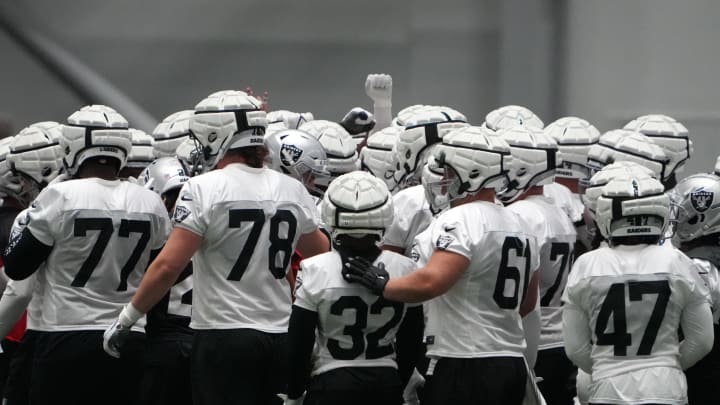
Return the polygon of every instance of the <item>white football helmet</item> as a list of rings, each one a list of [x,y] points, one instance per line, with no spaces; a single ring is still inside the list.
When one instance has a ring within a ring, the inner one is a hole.
[[[665,178],[669,178],[675,173],[680,173],[691,156],[693,151],[693,143],[689,138],[687,128],[682,124],[673,118],[666,115],[656,114],[652,114],[639,117],[626,124],[624,128],[630,130],[638,132],[652,139],[656,145],[662,148],[669,160],[666,170]]]
[[[267,133],[272,133],[279,130],[288,129],[299,129],[300,126],[307,122],[314,120],[313,114],[309,112],[299,113],[286,110],[277,110],[266,113],[268,122]]]
[[[151,134],[154,139],[153,146],[155,150],[155,154],[158,158],[163,157],[175,157],[177,148],[183,141],[189,137],[190,131],[189,125],[190,119],[194,114],[194,110],[182,110],[168,116],[159,124],[155,128]]]
[[[261,110],[262,102],[242,91],[225,90],[211,94],[195,106],[195,113],[190,120],[190,126],[191,136],[198,141],[202,159],[202,171],[209,171],[213,169],[228,149],[255,146],[262,146],[264,142],[264,135],[267,124],[266,112]]]
[[[617,237],[650,236],[663,237],[668,223],[670,201],[661,182],[652,178],[625,177],[613,179],[602,188],[602,193],[597,202],[597,216],[596,221],[601,234],[609,241]]]
[[[64,155],[63,161],[66,171],[70,176],[74,176],[83,163],[88,159],[97,157],[118,159],[120,170],[125,166],[128,154],[132,147],[132,136],[128,128],[128,123],[124,117],[111,108],[101,105],[89,105],[82,108],[68,117],[67,122],[62,128],[62,135],[60,139],[60,145]]]
[[[153,145],[153,137],[143,131],[138,129],[130,128],[130,130],[132,137],[132,147],[127,159],[126,167],[133,168],[146,168],[149,164],[155,160],[155,155]]]
[[[428,106],[419,109],[405,120],[405,129],[398,136],[393,152],[397,159],[395,166],[394,178],[401,188],[405,188],[420,184],[420,178],[421,170],[431,152],[427,150],[434,145],[439,144],[444,136],[451,131],[468,126],[465,116],[447,107],[433,107]]]
[[[316,179],[316,186],[322,190],[326,189],[330,181],[343,174],[359,170],[360,164],[355,142],[348,132],[341,126],[337,123],[325,120],[314,120],[301,125],[300,129],[316,138],[320,143],[325,151],[327,156],[327,169],[331,176],[323,176]]]
[[[646,167],[634,162],[625,161],[621,161],[606,166],[592,176],[589,181],[582,198],[584,204],[593,219],[596,219],[596,214],[597,200],[602,193],[602,188],[615,178],[656,178],[654,172]]]
[[[720,177],[710,174],[697,174],[685,178],[678,183],[670,194],[671,199],[678,208],[678,213],[675,231],[675,236],[682,242],[687,242],[702,236],[720,232]]]
[[[634,162],[649,168],[655,173],[655,177],[662,181],[666,179],[668,174],[667,167],[668,159],[662,148],[658,146],[649,138],[639,133],[633,131],[622,129],[618,129],[609,131],[601,135],[599,141],[588,150],[588,164],[592,175],[603,167],[609,164],[622,161],[627,161]]]
[[[444,179],[445,171],[435,160],[434,156],[430,156],[423,168],[421,178],[421,182],[425,193],[425,197],[429,204],[431,213],[432,212],[434,216],[449,207],[448,195],[441,192],[437,187],[433,187],[434,184],[439,184]]]
[[[320,195],[323,191],[316,188],[315,181],[321,177],[326,177],[330,175],[327,169],[327,156],[322,144],[311,135],[301,130],[286,129],[274,132],[266,138],[265,144],[269,152],[267,159],[268,166],[272,169],[288,175],[302,182],[311,194]]]
[[[427,184],[435,189],[430,194],[448,196],[448,202],[461,198],[484,189],[494,189],[496,192],[508,186],[508,172],[513,168],[513,159],[510,154],[510,147],[504,139],[491,131],[480,127],[471,126],[454,130],[445,135],[441,144],[435,148],[433,157],[439,168],[444,170],[443,181]]]
[[[392,121],[392,125],[403,128],[405,126],[405,122],[410,116],[414,114],[418,111],[428,106],[425,105],[417,104],[406,107],[398,112],[396,116]]]
[[[371,134],[367,139],[366,146],[361,150],[360,155],[361,165],[362,169],[369,172],[384,181],[391,192],[396,191],[397,183],[394,178],[394,172],[396,156],[393,151],[396,141],[399,135],[404,129],[400,127],[390,126]]]
[[[368,173],[361,171],[354,171],[340,176],[330,184],[321,204],[321,216],[323,223],[330,228],[333,237],[343,234],[356,235],[360,236],[370,234],[382,239],[385,231],[392,223],[394,214],[391,195],[384,182]]]
[[[11,170],[9,163],[7,159],[10,153],[10,146],[13,142],[13,136],[0,139],[0,198],[11,197],[20,200],[19,196],[22,192],[23,186],[22,182],[19,176]]]
[[[156,193],[161,196],[171,190],[180,188],[190,179],[184,167],[177,158],[169,157],[163,157],[155,160],[148,165],[138,177],[138,184]]]
[[[515,126],[496,132],[509,144],[513,162],[512,168],[508,174],[509,182],[506,189],[502,190],[498,193],[498,199],[506,204],[515,200],[524,192],[533,186],[539,186],[552,183],[558,166],[561,162],[556,141],[540,129],[529,126]]]
[[[33,180],[39,188],[43,188],[59,175],[63,167],[62,160],[62,150],[59,144],[62,133],[62,124],[50,121],[34,123],[19,132],[13,139],[7,161],[12,171]]]
[[[544,129],[544,122],[532,111],[525,107],[517,105],[507,105],[492,111],[486,115],[484,125],[488,128],[494,131],[498,131],[502,129],[507,129],[516,126],[521,126],[532,127],[538,129]]]
[[[562,159],[562,164],[557,170],[556,177],[577,179],[585,184],[589,178],[589,167],[587,166],[588,152],[591,146],[598,142],[600,135],[599,131],[591,124],[583,119],[575,117],[564,117],[557,120],[545,127],[544,132],[556,140]]]

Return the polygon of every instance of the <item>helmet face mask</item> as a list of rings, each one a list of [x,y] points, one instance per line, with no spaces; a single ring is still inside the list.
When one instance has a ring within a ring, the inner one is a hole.
[[[445,170],[441,169],[432,156],[431,156],[423,169],[421,179],[425,194],[425,197],[429,204],[431,212],[435,215],[449,207],[448,188],[449,184],[445,180]]]

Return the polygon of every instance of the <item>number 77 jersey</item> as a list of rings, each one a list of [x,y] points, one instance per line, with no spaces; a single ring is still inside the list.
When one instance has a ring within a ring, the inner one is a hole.
[[[693,273],[693,262],[676,249],[669,249],[654,245],[636,245],[611,248],[604,247],[580,256],[571,271],[563,298],[567,309],[579,310],[587,316],[592,343],[591,354],[593,379],[598,380],[653,367],[668,367],[680,370],[678,332],[683,311],[699,302],[709,301],[708,291]]]

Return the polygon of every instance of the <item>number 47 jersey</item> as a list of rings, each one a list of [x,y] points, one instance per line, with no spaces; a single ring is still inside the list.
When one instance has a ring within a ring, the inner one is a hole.
[[[570,273],[564,297],[565,309],[579,311],[587,316],[592,343],[591,354],[593,379],[598,380],[654,367],[668,367],[680,370],[678,332],[683,311],[700,303],[709,301],[708,291],[697,277],[692,274],[694,265],[690,259],[677,250],[653,245],[636,245],[610,248],[604,247],[580,256]]]

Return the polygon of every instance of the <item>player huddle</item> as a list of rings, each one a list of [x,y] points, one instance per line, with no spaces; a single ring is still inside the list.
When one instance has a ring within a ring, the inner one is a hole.
[[[216,91],[192,109],[169,115],[150,135],[135,129],[114,109],[99,105],[85,106],[61,122],[39,122],[0,142],[0,236],[6,286],[0,299],[0,332],[3,337],[0,367],[3,401],[8,404],[424,404],[711,404],[719,398],[720,355],[714,346],[720,305],[720,157],[713,173],[678,176],[693,151],[686,127],[666,115],[645,115],[604,134],[580,117],[563,117],[547,125],[528,108],[511,105],[492,110],[479,125],[470,124],[463,113],[447,106],[413,105],[392,116],[392,81],[388,75],[369,75],[365,91],[374,103],[374,113],[356,107],[337,122],[285,110],[266,112],[262,101],[243,91]]]

